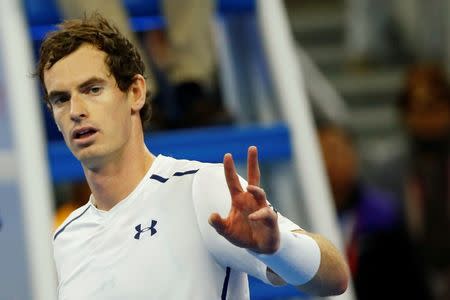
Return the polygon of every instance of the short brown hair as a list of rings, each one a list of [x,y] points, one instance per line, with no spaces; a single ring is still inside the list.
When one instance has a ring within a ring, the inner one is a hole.
[[[58,25],[58,30],[49,33],[41,44],[39,59],[35,73],[39,78],[44,91],[45,100],[50,110],[52,109],[48,100],[48,92],[45,85],[44,78],[44,72],[52,67],[56,62],[74,52],[83,44],[90,44],[107,54],[105,62],[116,81],[119,88],[122,92],[127,92],[134,80],[135,75],[139,74],[145,76],[145,67],[142,59],[136,47],[126,38],[119,32],[120,31],[97,12],[89,16],[85,16],[81,19],[67,20]],[[140,115],[143,128],[147,127],[151,117],[151,98],[150,91],[146,90],[146,102],[140,111]]]
[[[439,64],[431,62],[425,62],[413,65],[406,71],[405,82],[399,96],[397,104],[401,112],[406,113],[410,110],[412,101],[419,97],[425,97],[431,101],[442,101],[450,104],[450,87],[447,76],[444,69]],[[418,93],[419,90],[420,96]]]

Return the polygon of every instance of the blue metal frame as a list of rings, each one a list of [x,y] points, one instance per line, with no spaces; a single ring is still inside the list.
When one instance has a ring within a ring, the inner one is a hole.
[[[223,155],[228,152],[232,153],[236,163],[245,163],[246,159],[248,146],[255,145],[259,150],[259,158],[262,163],[289,159],[291,152],[288,128],[283,122],[269,125],[257,125],[225,127],[216,127],[186,130],[182,130],[154,133],[150,133],[145,136],[145,142],[154,155],[161,154],[178,158],[197,160],[205,162],[222,162]],[[67,147],[63,141],[54,141],[49,143],[48,154],[52,179],[55,183],[67,182],[84,179],[84,174],[80,164]]]

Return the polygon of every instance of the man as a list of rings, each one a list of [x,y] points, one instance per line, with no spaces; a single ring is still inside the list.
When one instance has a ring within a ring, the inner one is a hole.
[[[54,253],[59,282],[58,293],[60,299],[248,299],[247,273],[274,285],[291,284],[308,293],[320,295],[340,294],[346,290],[349,276],[345,262],[334,246],[321,236],[306,232],[270,208],[264,192],[259,186],[260,177],[256,147],[250,147],[248,155],[248,184],[237,175],[231,154],[225,155],[223,165],[175,159],[160,155],[156,157],[149,151],[144,143],[143,129],[150,116],[148,95],[144,76],[144,66],[136,48],[101,16],[95,15],[87,19],[67,21],[62,24],[59,30],[49,35],[42,44],[37,73],[43,85],[47,103],[68,147],[81,163],[92,194],[88,202],[71,214],[54,234]]]
[[[430,299],[422,269],[417,264],[412,245],[406,233],[397,201],[388,193],[368,182],[361,173],[358,154],[350,129],[332,123],[318,122],[317,130],[325,166],[343,238],[356,296],[358,300],[398,299],[421,300]],[[384,284],[382,289],[372,283],[383,277]],[[384,271],[389,268],[389,272]]]
[[[447,234],[441,234],[450,231],[450,87],[445,70],[437,63],[418,63],[411,66],[406,72],[404,84],[397,100],[398,112],[406,133],[406,146],[404,150],[390,157],[379,166],[374,174],[375,182],[396,195],[401,202],[408,232],[413,242],[414,249],[419,258],[418,262],[423,265],[429,284],[434,299],[450,299],[450,240]]]

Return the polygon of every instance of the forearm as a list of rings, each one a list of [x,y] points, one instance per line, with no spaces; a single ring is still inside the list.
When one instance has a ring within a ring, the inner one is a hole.
[[[317,244],[320,251],[320,263],[315,274],[311,274],[312,278],[308,279],[305,283],[295,284],[300,290],[311,295],[327,296],[341,294],[346,290],[349,278],[349,272],[346,264],[343,258],[337,249],[327,240],[321,236],[316,234],[312,234],[304,231],[297,231],[295,233],[304,234],[312,238]],[[293,278],[291,274],[289,274],[289,278],[284,279],[275,272],[270,269],[270,264],[269,262],[267,272],[267,277],[272,284],[277,285],[282,285],[287,283],[300,282],[306,280],[301,277],[305,275],[299,272],[298,278]],[[292,251],[299,251],[299,256],[295,255],[296,258],[292,259],[289,263],[290,265],[297,264],[297,269],[301,269],[304,265],[309,267],[309,262],[302,261],[304,254],[300,246],[299,249],[292,249]],[[276,267],[284,271],[284,267],[278,264]],[[286,268],[291,268],[291,266],[286,266]]]
[[[344,293],[347,288],[350,276],[348,267],[344,259],[338,250],[327,240],[323,237],[319,235],[306,232],[300,232],[303,234],[307,234],[315,240],[319,246],[321,253],[321,262],[318,271],[312,279],[303,285],[297,286],[300,290],[309,294],[321,296],[336,295]]]

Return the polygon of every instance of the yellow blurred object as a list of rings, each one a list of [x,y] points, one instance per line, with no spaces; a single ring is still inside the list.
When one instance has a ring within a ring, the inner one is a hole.
[[[80,207],[79,203],[75,201],[70,201],[66,203],[65,203],[56,211],[54,219],[54,229],[56,230],[64,221],[70,214],[72,212],[79,207]]]
[[[72,183],[71,189],[71,193],[68,198],[73,200],[64,202],[56,211],[54,218],[54,229],[58,228],[65,220],[69,216],[71,212],[85,204],[88,200],[90,196],[91,192],[89,186],[84,180],[80,182],[76,182]]]

